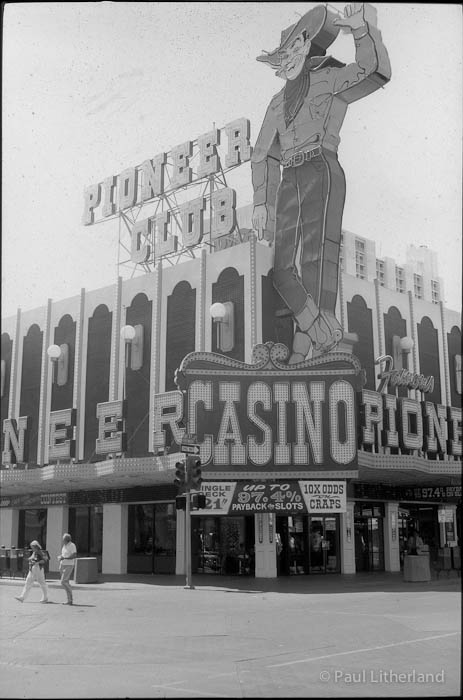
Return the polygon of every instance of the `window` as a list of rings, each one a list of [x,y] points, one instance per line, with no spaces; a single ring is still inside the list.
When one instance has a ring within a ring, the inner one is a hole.
[[[365,271],[366,270],[365,266],[365,262],[364,255],[363,253],[356,252],[356,277],[361,279],[365,279],[366,278]]]
[[[436,304],[440,302],[440,291],[439,284],[440,283],[435,280],[431,280],[431,281],[432,303]]]
[[[376,275],[379,282],[380,286],[385,286],[384,260],[377,259],[376,262]]]
[[[77,548],[78,556],[84,557],[91,556],[96,556],[98,559],[98,569],[101,570],[102,543],[103,531],[103,505],[88,506],[84,505],[69,508],[69,531]]]
[[[405,280],[404,269],[400,267],[396,266],[396,291],[400,292],[401,293],[405,293]]]
[[[37,540],[44,549],[46,546],[47,530],[47,509],[19,509],[18,537],[18,548],[28,548],[31,541]]]
[[[419,299],[423,299],[423,279],[421,275],[415,274],[414,275],[414,296]]]

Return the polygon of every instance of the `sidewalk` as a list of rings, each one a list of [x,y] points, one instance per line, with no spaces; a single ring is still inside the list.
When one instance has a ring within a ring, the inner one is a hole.
[[[418,591],[453,591],[461,589],[461,573],[455,570],[450,570],[437,575],[432,571],[432,580],[428,582],[404,582],[402,572],[393,573],[381,572],[364,572],[353,574],[316,574],[280,577],[272,579],[237,576],[223,576],[207,574],[192,574],[192,585],[197,588],[224,590],[230,589],[241,591],[306,594],[373,591],[403,592]],[[129,574],[121,575],[99,574],[97,582],[87,584],[70,582],[77,589],[118,588],[122,585],[132,584],[142,586],[155,586],[173,588],[184,588],[186,580],[184,575]],[[59,584],[59,572],[49,572],[46,577],[47,583],[53,587]],[[0,578],[0,584],[23,584],[23,579],[18,576]]]
[[[194,590],[185,589],[185,576],[100,576],[97,583],[73,584],[74,606],[61,605],[67,598],[55,573],[47,576],[50,605],[40,605],[41,591],[36,584],[23,604],[15,600],[24,582],[19,577],[0,579],[0,698],[37,698],[310,697],[430,697],[459,695],[460,684],[461,579],[455,576],[415,584],[403,582],[402,574],[375,574],[298,576],[274,579],[193,575]],[[389,673],[406,674],[407,682],[389,682]],[[349,682],[354,672],[361,682]],[[426,674],[426,684],[417,680]]]

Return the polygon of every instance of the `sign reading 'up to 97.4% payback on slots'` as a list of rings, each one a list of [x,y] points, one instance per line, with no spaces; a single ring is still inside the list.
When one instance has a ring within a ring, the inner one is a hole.
[[[290,481],[278,483],[203,482],[200,491],[206,495],[206,508],[196,513],[224,514],[275,513],[283,514],[316,512],[321,513],[337,513],[346,511],[346,483],[342,481]]]

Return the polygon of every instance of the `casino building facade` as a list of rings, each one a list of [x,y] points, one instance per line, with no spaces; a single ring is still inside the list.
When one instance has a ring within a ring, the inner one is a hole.
[[[21,548],[37,537],[51,553],[59,551],[62,532],[71,531],[81,556],[96,556],[102,573],[184,573],[184,510],[176,510],[175,464],[183,457],[171,417],[179,394],[177,370],[188,353],[217,353],[228,360],[212,374],[220,381],[241,365],[253,366],[255,346],[291,345],[292,324],[272,286],[272,247],[266,240],[258,240],[250,228],[248,207],[239,212],[240,236],[219,247],[196,247],[193,255],[124,281],[59,301],[2,320],[2,377],[1,392],[2,442],[0,546]],[[263,576],[353,573],[360,571],[400,571],[408,530],[416,526],[434,558],[439,548],[457,546],[461,540],[461,335],[459,314],[446,308],[439,298],[439,280],[428,264],[430,251],[401,268],[390,260],[377,260],[373,242],[345,232],[337,313],[363,372],[353,403],[342,395],[329,416],[337,427],[339,452],[348,441],[348,428],[339,423],[353,419],[355,455],[326,463],[316,458],[317,428],[314,394],[305,413],[303,429],[293,441],[292,464],[277,457],[277,439],[265,456],[262,452],[266,395],[261,382],[255,397],[260,407],[253,424],[261,427],[253,443],[255,460],[238,456],[236,414],[232,408],[216,434],[215,460],[203,460],[202,475],[207,508],[192,513],[192,573]],[[238,403],[225,388],[211,414]],[[211,318],[210,308],[220,302],[228,313],[228,324]],[[395,373],[387,377],[384,355],[393,358]],[[198,423],[197,443],[203,443],[208,429]],[[196,396],[206,406],[208,393]],[[57,360],[49,346],[59,346]],[[326,384],[326,403],[333,392]],[[397,408],[396,425],[390,419]]]

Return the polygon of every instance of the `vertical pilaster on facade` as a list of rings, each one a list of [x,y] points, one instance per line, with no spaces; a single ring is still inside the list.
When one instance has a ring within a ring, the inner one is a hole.
[[[177,510],[176,535],[176,566],[175,571],[176,575],[183,575],[186,573],[185,564],[185,539],[184,535],[185,529],[185,510]]]
[[[381,296],[380,292],[381,288],[380,283],[378,278],[375,278],[374,282],[375,288],[376,311],[377,315],[378,342],[379,344],[379,355],[381,356],[385,354],[385,342],[384,335],[383,316],[383,312]]]
[[[153,441],[154,419],[154,395],[159,393],[160,381],[159,375],[160,371],[161,318],[162,288],[162,264],[159,262],[155,269],[154,282],[154,297],[152,305],[151,356],[150,397],[149,395],[149,429],[148,448],[150,452],[154,451]]]
[[[338,296],[339,300],[339,304],[340,322],[345,333],[348,329],[347,326],[347,317],[345,305],[344,284],[343,274],[340,271],[339,276],[339,292]]]
[[[246,343],[246,353],[248,356],[245,360],[249,362],[251,359],[252,348],[257,344],[257,310],[256,287],[256,276],[257,272],[256,257],[256,250],[257,240],[255,234],[250,234],[250,273],[249,277],[250,283],[249,293],[250,297],[250,344]]]
[[[199,312],[197,326],[197,335],[198,351],[205,351],[205,328],[206,318],[209,314],[206,315],[206,285],[207,263],[207,254],[205,249],[201,249],[200,269],[199,296],[197,308]]]
[[[347,502],[346,513],[340,513],[341,541],[341,572],[344,574],[355,574],[356,570],[355,563],[355,551],[354,508],[354,502]]]
[[[255,578],[275,578],[277,575],[277,558],[275,520],[274,514],[270,513],[259,513],[254,516],[255,520]]]
[[[48,506],[47,515],[47,532],[46,543],[41,543],[50,554],[49,569],[52,573],[59,571],[59,563],[56,556],[61,552],[62,544],[62,538],[63,534],[68,532],[69,524],[69,508],[66,504],[65,506],[58,505],[56,506]],[[71,533],[71,536],[75,536],[75,533]]]
[[[128,523],[128,504],[118,504],[103,504],[103,534],[102,549],[103,553],[102,564],[102,574],[127,574],[127,555],[128,545],[127,541]]]
[[[0,508],[0,546],[4,546],[5,548],[16,547],[22,547],[24,543],[18,543],[19,523],[19,508]]]
[[[442,363],[444,371],[444,378],[445,396],[442,401],[442,404],[451,406],[450,372],[446,326],[445,310],[443,302],[441,300],[439,303],[441,322],[442,339],[443,361]]]
[[[398,522],[398,510],[399,504],[395,502],[390,502],[385,504],[384,533],[384,561],[385,571],[392,572],[400,572],[400,548]]]
[[[410,331],[411,337],[413,341],[413,345],[411,353],[412,359],[412,367],[408,369],[415,373],[419,371],[418,362],[418,352],[417,354],[418,343],[416,322],[415,318],[414,297],[413,293],[410,290],[408,293],[409,300],[410,316]]]
[[[413,346],[411,351],[412,365],[409,369],[415,373],[419,373],[419,363],[418,354],[417,350],[418,346],[417,329],[415,319],[414,296],[412,292],[408,291],[409,302],[410,316],[410,336],[413,341]],[[417,390],[414,391],[415,399],[420,400],[420,392]]]
[[[119,277],[115,286],[115,298],[113,316],[111,348],[110,378],[109,389],[109,401],[113,401],[118,399],[119,389],[120,354],[121,338],[120,340],[121,317],[122,289],[122,277]]]
[[[19,354],[21,335],[21,309],[18,307],[16,318],[15,335],[14,335],[11,361],[10,390],[8,412],[8,417],[11,418],[18,417],[19,408],[17,400],[19,393],[18,381],[20,381],[21,372],[18,372],[19,366]]]
[[[38,428],[37,459],[37,465],[43,466],[48,456],[48,434],[49,416],[51,401],[51,397],[52,383],[48,381],[49,377],[49,372],[50,360],[48,356],[47,350],[52,341],[51,334],[51,324],[52,300],[48,298],[45,326],[43,333],[41,371]]]
[[[82,385],[83,381],[82,370],[83,328],[85,304],[85,288],[81,289],[79,308],[76,319],[76,332],[75,347],[74,370],[73,403],[73,407],[77,409],[77,419],[75,440],[76,448],[76,460],[83,459],[83,440],[81,448],[80,441],[80,436],[84,430],[84,408],[81,404],[82,396]]]

